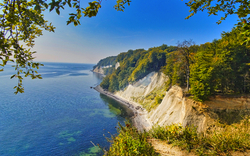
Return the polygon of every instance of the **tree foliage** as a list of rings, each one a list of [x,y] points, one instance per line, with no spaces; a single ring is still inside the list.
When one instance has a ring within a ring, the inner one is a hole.
[[[197,100],[206,100],[212,95],[216,93],[230,94],[241,93],[249,93],[250,89],[249,72],[250,68],[249,64],[250,60],[250,50],[246,44],[241,44],[243,39],[239,32],[241,31],[235,28],[230,32],[222,32],[222,38],[218,40],[215,40],[211,43],[207,43],[200,45],[196,55],[194,57],[194,63],[191,67],[191,92]]]
[[[115,69],[115,67],[117,56],[111,56],[100,60],[93,68],[93,70],[96,68],[102,68],[104,72],[104,75],[107,75],[112,73]],[[107,67],[108,66],[110,67]]]
[[[214,89],[215,85],[214,81],[215,69],[215,62],[213,62],[213,54],[210,53],[214,51],[208,51],[206,47],[203,52],[203,50],[199,51],[199,52],[195,57],[196,60],[194,64],[192,64],[191,69],[191,73],[190,77],[191,83],[191,92],[195,97],[196,99],[201,100],[208,100],[206,99],[216,91]]]
[[[242,31],[239,32],[243,35],[244,39],[244,40],[241,41],[241,44],[245,43],[246,41],[247,45],[250,40],[250,31],[249,33],[250,25],[250,15],[249,17],[250,9],[250,1],[246,0],[190,0],[186,5],[190,8],[189,13],[190,11],[190,15],[185,19],[188,19],[199,11],[204,11],[206,10],[209,15],[219,15],[217,14],[222,13],[224,14],[217,23],[219,24],[224,20],[230,15],[237,15],[239,20],[237,24],[238,28]]]
[[[117,56],[111,56],[100,60],[97,64],[98,65],[96,65],[92,68],[95,69],[97,67],[106,66],[110,65],[114,66],[116,63]]]
[[[114,92],[121,89],[125,88],[129,83],[133,83],[138,80],[142,78],[148,74],[153,71],[157,71],[162,70],[162,68],[166,65],[166,61],[167,53],[173,52],[172,51],[177,48],[173,48],[173,46],[168,46],[164,44],[163,45],[158,47],[150,48],[147,50],[142,49],[132,50],[128,50],[128,52],[121,53],[117,56],[117,60],[116,61],[120,63],[120,67],[111,74],[106,76],[105,79],[105,83],[104,80],[101,84],[102,87],[110,91]],[[111,80],[108,82],[113,84],[108,86],[107,87],[106,83],[106,79],[107,79]]]
[[[76,26],[80,24],[80,20],[82,16],[87,17],[91,17],[96,16],[102,4],[102,0],[92,1],[88,2],[88,5],[85,9],[81,4],[81,0],[53,0],[49,1],[43,0],[2,0],[0,4],[0,54],[1,64],[0,72],[3,71],[5,65],[10,61],[15,63],[14,67],[17,73],[10,77],[18,79],[18,85],[15,87],[16,93],[25,91],[22,85],[23,77],[42,78],[36,71],[42,64],[33,62],[35,51],[30,50],[34,44],[35,38],[41,36],[44,30],[54,32],[55,28],[51,23],[44,19],[44,10],[55,11],[59,16],[61,12],[65,7],[74,8],[74,12],[69,14],[67,24],[73,23]],[[248,56],[248,43],[250,40],[250,19],[249,15],[250,9],[250,2],[246,0],[222,0],[218,1],[212,0],[191,0],[185,4],[190,8],[190,14],[187,19],[200,11],[206,11],[210,15],[218,15],[220,12],[225,13],[217,23],[219,24],[230,15],[237,15],[239,19],[236,30],[238,34],[234,34],[234,37],[237,37],[237,42],[231,37],[234,33],[224,33],[221,40],[218,41],[217,47],[211,47],[216,49],[216,58],[220,60],[216,68],[212,65],[204,66],[204,68],[209,68],[213,69],[220,68],[223,74],[216,74],[216,82],[221,81],[220,85],[215,86],[223,91],[227,91],[233,87],[238,89],[234,90],[238,92],[243,91],[236,86],[244,83],[244,92],[248,90],[247,82],[248,80],[248,73],[244,72],[248,69],[247,63],[249,63],[247,57],[240,59],[241,56]],[[152,48],[147,51],[143,50],[130,50],[126,53],[119,54],[116,62],[122,62],[121,71],[126,68],[125,72],[121,74],[125,77],[124,81],[120,83],[118,88],[121,88],[145,75],[150,71],[154,70],[158,70],[164,66],[166,62],[173,62],[173,66],[167,63],[166,72],[170,74],[170,84],[182,84],[186,83],[188,87],[190,70],[189,54],[181,53],[185,61],[175,57],[176,55],[168,53],[176,50],[174,46],[163,45],[157,48]],[[117,0],[114,8],[118,11],[124,11],[126,5],[130,5],[131,0]],[[200,67],[194,72],[204,72],[209,70],[202,70],[203,66],[198,66],[197,62],[193,62],[195,66]],[[240,75],[236,77],[231,75],[236,73]],[[231,76],[230,80],[224,75]],[[196,59],[203,59],[201,56]],[[118,71],[113,71],[118,75]],[[245,64],[240,63],[242,60]],[[182,77],[186,74],[186,78]],[[228,82],[229,84],[221,83]]]
[[[51,11],[55,11],[59,15],[62,10],[66,7],[70,7],[75,9],[75,12],[69,13],[69,17],[67,21],[67,24],[73,23],[76,26],[80,24],[80,19],[82,16],[87,17],[91,17],[96,16],[98,12],[101,7],[101,0],[89,2],[86,8],[81,7],[81,0],[53,0],[49,1],[43,0],[2,0],[0,3],[0,56],[1,61],[0,64],[1,66],[0,71],[3,71],[4,67],[9,61],[15,63],[14,67],[17,73],[10,77],[18,79],[18,85],[15,87],[16,91],[15,93],[22,93],[24,90],[22,83],[23,77],[28,77],[29,75],[32,79],[37,78],[41,78],[41,75],[38,74],[36,70],[42,64],[33,62],[34,56],[32,55],[36,52],[30,50],[34,45],[36,38],[42,35],[43,30],[54,32],[55,28],[51,23],[44,19],[44,11],[48,10]],[[130,4],[130,0],[117,0],[117,4],[115,6],[115,10],[121,11],[124,9],[126,4]]]
[[[183,63],[184,63],[186,77],[187,83],[186,81],[187,87],[187,91],[189,91],[189,84],[190,70],[190,66],[192,62],[192,54],[193,56],[196,50],[195,45],[195,43],[191,40],[187,41],[187,40],[182,41],[184,42],[178,42],[177,48],[178,46],[178,52],[181,57]]]
[[[163,45],[158,47],[150,48],[147,50],[140,49],[136,50],[129,50],[128,52],[119,54],[116,61],[120,61],[120,67],[111,74],[105,77],[105,81],[101,82],[101,86],[113,92],[125,88],[128,84],[133,83],[153,71],[161,71],[169,77],[169,80],[166,84],[168,88],[174,85],[178,85],[184,88],[191,87],[190,92],[197,100],[202,101],[207,100],[211,95],[220,94],[227,94],[250,93],[250,49],[246,43],[242,44],[243,38],[240,34],[241,29],[233,28],[231,32],[223,32],[221,35],[221,39],[199,45],[194,45],[193,41],[187,41],[179,42],[178,46],[171,46]],[[108,81],[113,86],[106,85]]]

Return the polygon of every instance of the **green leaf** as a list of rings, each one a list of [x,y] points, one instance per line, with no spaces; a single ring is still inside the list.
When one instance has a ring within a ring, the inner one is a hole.
[[[14,78],[16,75],[12,75],[10,79]]]
[[[68,0],[67,2],[69,7],[72,7],[71,2],[71,0]]]
[[[58,8],[57,7],[56,12],[59,16],[60,14],[60,12]]]
[[[55,5],[52,3],[50,6],[50,11],[49,9],[50,12],[54,9]]]
[[[40,5],[36,5],[34,9],[38,11],[41,11]]]
[[[67,21],[67,25],[69,25],[71,22],[72,21]]]

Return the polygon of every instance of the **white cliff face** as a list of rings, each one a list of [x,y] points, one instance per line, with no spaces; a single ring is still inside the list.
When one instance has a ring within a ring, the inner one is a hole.
[[[104,74],[104,69],[103,71],[102,67],[96,67],[93,71],[97,73]]]
[[[166,93],[166,94],[160,105],[154,110],[150,112],[149,117],[150,121],[154,124],[158,124],[158,125],[162,126],[179,123],[182,123],[185,115],[185,102],[183,98],[182,90],[180,87],[174,86]]]
[[[203,109],[205,107],[201,107],[199,103],[187,98],[183,97],[183,93],[182,88],[177,86],[173,86],[169,91],[167,91],[161,103],[154,109],[149,112],[145,111],[141,112],[145,117],[148,124],[152,126],[155,125],[164,126],[174,124],[181,124],[183,127],[192,125],[197,126],[197,130],[200,132],[204,131],[208,124],[208,123],[212,123],[212,119],[209,116]],[[151,94],[151,92],[161,88],[165,85],[165,83],[168,79],[168,77],[162,73],[152,72],[142,79],[133,84],[128,86],[125,90],[116,92],[115,95],[130,102],[135,106],[139,106],[141,105],[134,100],[137,98],[144,99],[147,95]]]
[[[112,66],[113,65],[109,65],[100,67],[101,68],[111,68]]]
[[[205,130],[209,124],[212,124],[214,120],[212,119],[204,109],[205,107],[201,105],[201,103],[193,101],[192,99],[188,99],[184,97],[183,98],[183,93],[181,88],[177,86],[173,86],[166,94],[160,105],[154,110],[149,113],[148,116],[149,120],[152,124],[153,125],[165,126],[173,124],[181,124],[183,127],[192,125],[197,127],[197,132],[201,132]]]
[[[118,61],[115,65],[115,69],[118,69],[116,68],[120,67],[120,63]]]
[[[232,112],[239,111],[239,115],[244,114],[249,114],[249,110],[244,111],[246,108],[250,108],[250,103],[247,97],[232,98],[232,99],[216,97],[215,99],[211,98],[211,100],[203,103],[194,101],[190,98],[183,96],[183,90],[178,86],[172,86],[166,93],[160,104],[159,104],[148,112],[145,110],[139,109],[137,113],[138,114],[138,123],[142,125],[147,131],[155,125],[164,126],[175,124],[179,124],[184,127],[192,125],[196,127],[198,132],[204,132],[208,128],[213,127],[217,119],[221,119],[219,115],[223,114],[223,110],[227,112],[234,111]],[[168,79],[168,77],[162,73],[158,72],[152,72],[146,76],[142,79],[122,90],[115,93],[116,96],[126,100],[134,106],[143,106],[145,109],[148,105],[154,104],[154,100],[151,101],[151,103],[147,103],[147,98],[159,93],[159,94],[163,95],[165,83]]]
[[[131,85],[131,84],[123,91],[119,91],[115,93],[116,95],[126,99],[130,101],[133,101],[134,98],[141,98],[146,96],[152,92],[154,90],[163,86],[164,86],[164,84],[168,79],[169,78],[162,73],[154,72],[152,72],[146,76],[142,79],[136,82],[135,84]]]
[[[105,75],[104,70],[103,69],[107,68],[111,68],[112,66],[113,65],[109,65],[105,66],[102,66],[98,67],[98,66],[92,71],[98,73]]]

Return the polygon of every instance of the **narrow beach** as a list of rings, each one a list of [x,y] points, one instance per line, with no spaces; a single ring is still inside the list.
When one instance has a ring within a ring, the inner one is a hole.
[[[150,129],[151,127],[151,125],[147,119],[147,112],[143,111],[141,108],[130,102],[125,99],[123,99],[117,96],[110,92],[106,91],[98,85],[99,86],[93,87],[96,91],[97,91],[119,102],[127,107],[132,110],[134,114],[132,118],[132,122],[135,127],[139,130],[141,131],[146,130],[146,131]]]

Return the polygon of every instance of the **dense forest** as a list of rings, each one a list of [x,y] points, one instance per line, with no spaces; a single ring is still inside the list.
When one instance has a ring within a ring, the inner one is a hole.
[[[130,50],[127,52],[120,53],[116,58],[112,64],[119,62],[120,66],[115,70],[104,78],[101,84],[101,87],[112,92],[125,88],[129,84],[134,82],[142,78],[153,71],[160,71],[167,75],[170,78],[166,84],[168,88],[173,85],[178,85],[187,89],[185,90],[192,94],[196,100],[202,101],[207,100],[210,96],[218,93],[225,94],[249,93],[250,89],[250,78],[249,74],[250,64],[250,47],[243,43],[244,38],[240,34],[239,30],[233,28],[231,32],[223,32],[220,39],[199,45],[196,45],[192,40],[179,42],[177,46],[170,46],[163,44],[162,46],[150,48],[147,50],[142,49]]]
[[[102,59],[98,62],[98,64],[93,67],[93,69],[97,67],[105,66],[112,65],[114,66],[116,63],[117,56],[109,56],[109,57]]]
[[[122,89],[128,85],[130,83],[132,83],[139,79],[143,78],[145,76],[149,73],[153,71],[157,71],[161,69],[162,67],[166,65],[166,53],[168,53],[168,51],[172,51],[176,50],[176,48],[171,46],[169,47],[166,45],[161,45],[163,46],[151,48],[147,50],[141,49],[134,50],[130,50],[127,52],[121,53],[117,56],[117,60],[116,61],[120,63],[120,67],[119,67],[111,74],[106,76],[103,80],[101,84],[101,86],[105,89],[107,89],[112,92]]]
[[[106,66],[111,66],[109,65],[113,66],[109,68],[102,68],[104,72],[105,76],[106,75],[113,73],[113,72],[115,69],[115,67],[117,56],[109,56],[109,57],[102,59],[93,67],[93,71],[95,68],[105,67]]]

